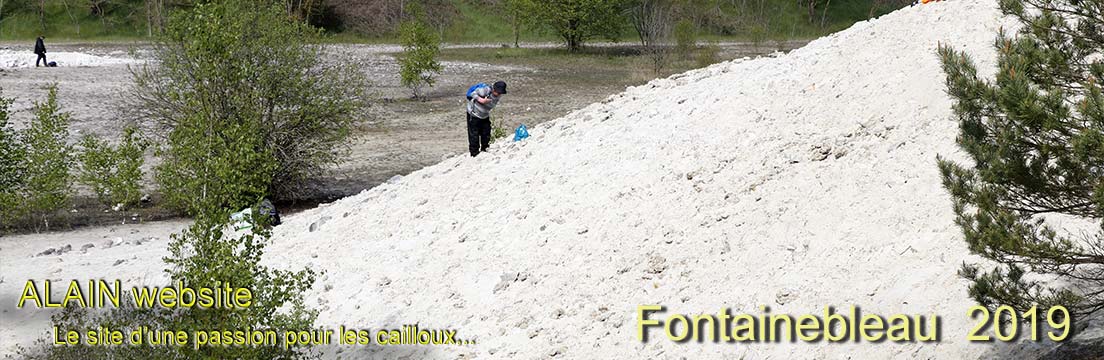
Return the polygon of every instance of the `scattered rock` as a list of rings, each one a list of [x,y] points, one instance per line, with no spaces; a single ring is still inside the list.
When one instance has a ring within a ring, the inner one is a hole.
[[[88,243],[81,246],[81,252],[84,253],[85,253],[90,249],[95,247],[95,245],[91,243]]]
[[[117,266],[126,262],[126,260],[124,259],[118,259],[120,260],[116,260],[112,266]]]
[[[653,254],[649,260],[649,265],[645,272],[652,274],[659,274],[663,272],[668,268],[668,264],[666,263],[666,259],[659,255]]]
[[[812,150],[811,161],[822,161],[826,159],[832,155],[832,149],[830,146],[820,145],[816,145]]]
[[[49,248],[37,254],[36,256],[45,256],[54,254],[56,251],[57,250],[53,248]]]
[[[561,346],[551,351],[549,354],[550,357],[558,357],[565,354],[567,352],[567,348]]]
[[[527,280],[528,275],[524,273],[505,273],[500,277],[501,281],[497,284],[493,290],[493,293],[497,293],[508,288],[511,284],[515,282],[519,282]]]
[[[320,229],[325,223],[332,219],[330,216],[324,216],[309,225],[309,232],[313,232]]]
[[[551,317],[555,319],[559,319],[563,317],[564,316],[566,312],[562,308],[558,308],[552,311]]]
[[[1104,354],[1104,317],[1099,316],[1095,316],[1087,319],[1076,322],[1079,329],[1073,333],[1073,336],[1065,340],[1052,350],[1038,358],[1044,360],[1066,360],[1099,359],[1104,358],[1101,354]]]
[[[797,299],[797,295],[796,290],[789,288],[782,288],[776,295],[776,303],[780,305],[784,305]]]

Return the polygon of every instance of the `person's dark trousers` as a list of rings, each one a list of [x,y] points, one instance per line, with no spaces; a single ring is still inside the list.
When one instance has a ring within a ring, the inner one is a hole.
[[[46,59],[46,55],[43,53],[39,53],[36,62],[36,67],[38,67],[40,62],[41,62],[43,66],[48,65]]]
[[[491,123],[489,118],[484,119],[472,116],[470,113],[466,113],[467,119],[467,124],[469,147],[469,151],[473,157],[479,154],[479,152],[488,150],[492,130]]]

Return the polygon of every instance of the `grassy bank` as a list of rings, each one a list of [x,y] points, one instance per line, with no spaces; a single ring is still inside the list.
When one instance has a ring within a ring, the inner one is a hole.
[[[23,41],[42,35],[55,40],[84,41],[121,41],[146,39],[151,31],[143,4],[125,0],[104,11],[104,16],[95,15],[88,7],[62,0],[46,0],[41,17],[36,5],[24,1],[0,0],[0,40]],[[757,17],[731,3],[719,7],[718,11],[726,20],[703,31],[699,36],[704,39],[736,41],[795,39],[811,39],[846,28],[855,22],[883,14],[894,9],[885,6],[872,10],[873,0],[840,1],[831,3],[827,9],[818,8],[815,19],[810,19],[806,8],[791,0],[765,0],[757,11],[761,14]],[[514,40],[513,28],[500,9],[480,0],[452,0],[455,16],[448,27],[442,31],[443,40],[449,43],[491,43],[512,44]],[[327,33],[329,41],[347,43],[394,43],[397,39],[394,33],[384,33],[367,35],[350,32]],[[558,41],[557,35],[547,29],[531,26],[522,28],[518,39],[523,42],[539,42]],[[622,41],[633,42],[637,37],[626,19],[621,36]]]

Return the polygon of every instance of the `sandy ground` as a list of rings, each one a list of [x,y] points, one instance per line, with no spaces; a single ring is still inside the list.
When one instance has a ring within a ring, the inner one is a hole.
[[[398,66],[392,54],[402,49],[393,45],[341,45],[330,45],[328,61],[339,61],[364,72],[374,99],[369,105],[369,116],[358,123],[349,142],[349,156],[331,172],[319,175],[299,197],[307,202],[331,201],[375,186],[398,174],[404,174],[438,162],[449,156],[466,152],[467,140],[460,95],[473,83],[504,79],[510,83],[510,94],[496,110],[495,119],[503,121],[509,130],[523,123],[530,126],[559,117],[643,81],[622,78],[620,73],[603,73],[601,69],[578,69],[567,67],[542,67],[457,61],[445,61],[436,85],[427,91],[428,102],[410,101],[410,91],[399,85]],[[60,62],[57,68],[34,68],[34,56],[24,44],[0,44],[0,84],[5,96],[14,98],[14,124],[16,128],[24,127],[30,119],[33,101],[43,98],[48,84],[58,84],[60,104],[72,114],[71,138],[74,142],[87,132],[113,139],[118,136],[126,122],[119,114],[123,95],[130,83],[130,66],[138,66],[151,56],[146,44],[48,44],[49,60]],[[802,41],[757,46],[741,43],[721,43],[721,59],[771,52],[803,45]],[[498,44],[449,45],[445,48],[498,48]],[[554,47],[557,43],[522,44],[529,48]],[[158,161],[150,155],[147,162],[147,171]],[[612,81],[587,81],[587,77],[608,78]],[[596,47],[620,45],[597,43]],[[147,175],[147,183],[152,185],[152,177]]]
[[[967,281],[955,275],[962,263],[978,261],[965,248],[934,164],[937,154],[964,161],[953,142],[957,130],[935,49],[940,42],[971,53],[985,75],[996,65],[992,41],[998,29],[1015,27],[987,0],[961,0],[911,7],[813,42],[787,55],[729,62],[651,82],[532,127],[530,140],[495,144],[489,153],[473,159],[450,147],[405,159],[434,158],[437,163],[356,195],[287,217],[276,229],[264,262],[277,267],[308,267],[325,272],[307,298],[320,312],[319,324],[329,327],[390,328],[416,323],[425,328],[450,328],[477,342],[476,346],[323,348],[327,358],[680,359],[684,358],[815,359],[1018,358],[1036,355],[1050,344],[969,343],[963,339],[976,322],[964,315],[973,302],[966,293]],[[43,236],[25,235],[0,238],[2,353],[43,333],[44,313],[12,309],[23,279],[106,277],[141,283],[162,281],[159,261],[168,233],[185,225],[169,221],[112,231],[106,228]],[[725,308],[756,315],[765,304],[775,313],[818,313],[826,306],[860,305],[865,313],[940,315],[943,338],[937,343],[802,343],[754,344],[674,343],[655,333],[647,344],[636,340],[636,306],[662,303],[670,313],[699,314]],[[416,145],[425,129],[409,124],[410,132],[365,138],[362,148]],[[351,166],[384,166],[394,155],[363,153]],[[474,74],[512,72],[522,79],[526,68],[474,67]],[[74,250],[60,255],[34,255],[68,243]]]
[[[530,140],[496,146],[488,156],[451,158],[398,180],[301,214],[276,230],[270,263],[327,271],[311,300],[321,311],[322,325],[379,328],[415,323],[425,328],[453,328],[479,342],[475,346],[344,349],[340,356],[391,358],[718,358],[825,359],[1026,357],[1048,345],[971,343],[964,339],[975,322],[964,315],[973,302],[966,293],[967,281],[955,275],[962,263],[978,261],[966,250],[934,162],[937,154],[964,161],[953,142],[957,129],[935,49],[940,42],[971,53],[985,74],[995,69],[992,40],[999,29],[1015,25],[1001,18],[992,1],[952,1],[908,8],[818,40],[783,56],[720,64],[638,86],[552,122],[535,126]],[[677,343],[660,338],[644,343],[636,339],[635,309],[642,304],[666,304],[669,313],[712,313],[724,307],[754,315],[765,304],[775,313],[817,313],[827,306],[859,305],[866,313],[939,315],[943,336],[939,343],[809,343],[753,344]]]
[[[169,280],[164,271],[165,265],[161,260],[166,254],[170,235],[187,227],[188,221],[176,220],[133,225],[124,225],[92,228],[75,231],[0,237],[0,322],[0,356],[10,355],[20,346],[30,346],[36,339],[51,339],[49,316],[54,311],[30,308],[15,308],[27,280],[34,280],[40,286],[44,280],[65,284],[74,279],[86,280],[90,278],[117,279],[135,286],[161,286]]]

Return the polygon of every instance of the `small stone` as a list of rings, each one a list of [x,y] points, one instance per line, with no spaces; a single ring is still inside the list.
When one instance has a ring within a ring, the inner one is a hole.
[[[123,259],[118,259],[120,260],[115,261],[113,265],[111,266],[117,266],[124,263],[127,260]]]
[[[644,271],[651,274],[657,274],[661,273],[667,269],[666,259],[658,255],[652,255],[649,261],[649,267]]]
[[[562,318],[565,314],[565,312],[562,308],[558,308],[553,311],[551,315],[553,319],[558,319]]]
[[[786,288],[782,288],[776,295],[776,303],[780,305],[784,305],[787,303],[791,302],[797,298],[797,294],[794,289]]]
[[[332,219],[330,216],[323,216],[316,221],[310,224],[309,228],[309,232],[313,232],[320,229],[325,223]]]

